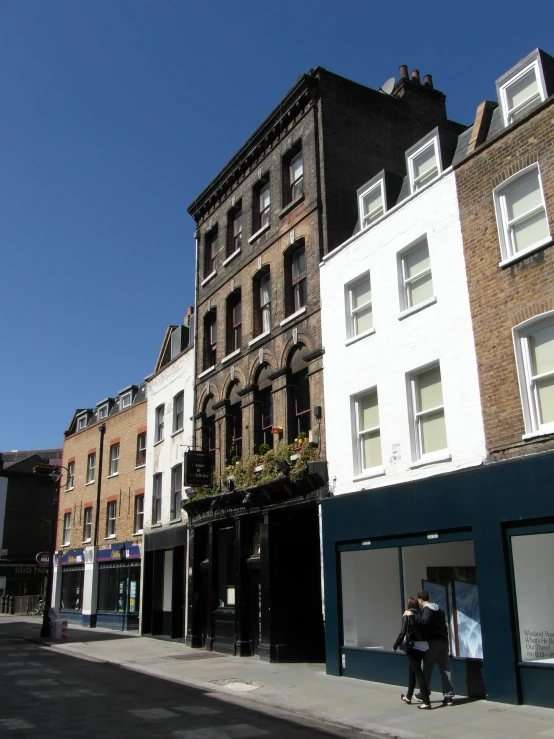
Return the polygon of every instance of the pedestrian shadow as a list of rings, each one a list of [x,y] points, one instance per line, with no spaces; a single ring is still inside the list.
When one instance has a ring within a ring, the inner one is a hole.
[[[129,639],[136,638],[137,634],[123,632],[117,631],[113,632],[97,631],[93,628],[89,629],[78,629],[68,626],[66,638],[60,639],[53,639],[49,637],[41,637],[42,622],[38,623],[20,622],[0,624],[0,639],[20,639],[33,642],[47,646],[64,644],[69,643],[97,642]]]

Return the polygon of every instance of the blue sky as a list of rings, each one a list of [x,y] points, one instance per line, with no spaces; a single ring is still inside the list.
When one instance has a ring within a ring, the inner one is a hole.
[[[194,300],[194,225],[185,208],[236,151],[302,73],[318,65],[375,88],[397,73],[400,63],[433,75],[435,87],[446,93],[449,117],[470,124],[480,100],[495,98],[494,80],[537,46],[552,54],[553,0],[539,0],[526,4],[493,0],[478,2],[376,3],[371,0],[282,0],[278,3],[214,0],[198,3],[187,0],[0,0],[0,450],[62,446],[64,433],[76,407],[90,407],[129,384],[139,382],[152,371],[167,324],[179,323]]]

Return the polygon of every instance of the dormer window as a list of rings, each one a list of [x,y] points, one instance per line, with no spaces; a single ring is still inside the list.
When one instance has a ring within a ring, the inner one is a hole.
[[[87,422],[87,418],[85,414],[84,416],[79,417],[77,420],[77,431],[83,430],[86,426]]]
[[[120,405],[120,409],[123,409],[131,405],[132,401],[132,392],[130,391],[121,396]]]
[[[108,404],[106,403],[98,408],[98,420],[102,420],[108,416]]]
[[[509,125],[526,115],[546,98],[542,77],[539,67],[539,61],[536,60],[513,76],[504,84],[500,86],[499,90],[505,125]]]
[[[440,171],[440,166],[437,143],[436,139],[427,143],[412,155],[408,159],[411,191],[414,192],[422,188],[439,175]]]
[[[383,181],[381,180],[361,195],[359,199],[360,215],[363,229],[383,215],[384,211]]]

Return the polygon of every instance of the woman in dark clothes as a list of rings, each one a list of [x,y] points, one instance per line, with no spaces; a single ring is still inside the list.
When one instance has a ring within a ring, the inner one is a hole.
[[[406,703],[410,704],[412,699],[413,693],[415,688],[416,680],[420,690],[421,697],[423,702],[417,707],[420,709],[431,709],[429,693],[426,685],[421,666],[425,651],[429,648],[427,642],[421,637],[423,636],[419,625],[415,623],[411,623],[412,619],[408,616],[403,616],[402,621],[402,628],[393,646],[393,651],[396,651],[406,635],[413,641],[413,647],[406,651],[409,661],[409,670],[408,689],[406,694],[401,694],[401,699]],[[419,608],[417,598],[409,597],[407,603],[407,609],[413,613],[419,613]]]

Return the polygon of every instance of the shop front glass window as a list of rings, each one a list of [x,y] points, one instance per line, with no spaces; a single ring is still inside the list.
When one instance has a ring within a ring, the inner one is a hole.
[[[82,610],[82,599],[84,572],[84,567],[77,568],[64,568],[62,575],[61,600],[61,609]]]
[[[511,541],[514,580],[518,622],[521,660],[525,662],[535,662],[554,664],[554,589],[552,585],[552,565],[554,561],[554,532],[512,536]]]

